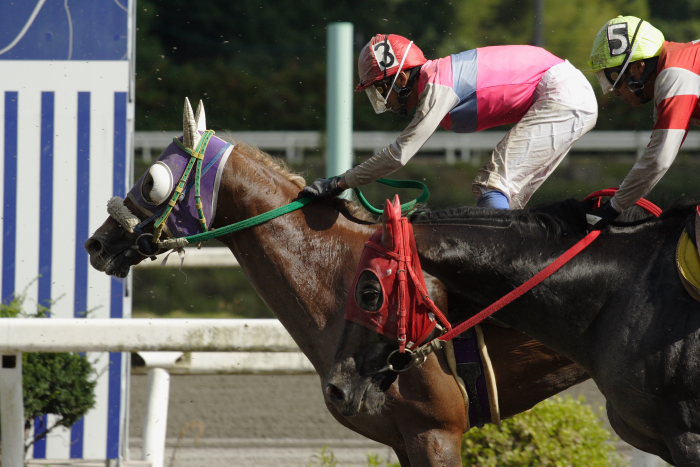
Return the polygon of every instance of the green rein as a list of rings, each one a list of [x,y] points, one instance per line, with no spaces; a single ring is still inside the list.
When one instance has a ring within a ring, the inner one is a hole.
[[[184,147],[177,137],[174,141],[185,151],[192,156],[164,212],[156,221],[154,225],[155,230],[154,239],[160,249],[178,249],[190,244],[200,243],[265,223],[273,219],[302,208],[318,199],[314,197],[300,198],[288,204],[250,218],[213,230],[208,230],[199,195],[200,191],[201,166],[208,143],[214,133],[214,130],[207,130],[203,135],[195,150]],[[159,240],[166,221],[176,203],[183,197],[184,189],[192,169],[195,164],[195,195],[200,223],[203,229],[203,233],[177,238]],[[422,182],[413,180],[397,180],[381,178],[376,180],[378,183],[397,188],[410,188],[421,189],[422,193],[418,198],[402,204],[402,213],[410,212],[417,204],[426,202],[430,196],[429,188]],[[381,215],[383,210],[374,207],[366,198],[359,188],[353,188],[354,192],[362,206],[373,214]]]

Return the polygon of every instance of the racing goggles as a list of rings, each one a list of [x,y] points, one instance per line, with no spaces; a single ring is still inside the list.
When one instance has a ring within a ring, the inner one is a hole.
[[[620,78],[622,75],[621,68],[611,68],[598,71],[595,73],[596,79],[597,78],[602,91],[605,94],[611,93],[612,91],[620,86]]]
[[[386,104],[391,88],[390,80],[383,80],[372,85],[366,88],[365,91],[376,114],[385,113],[388,109]]]
[[[389,110],[386,104],[392,88],[394,87],[399,74],[402,70],[410,49],[414,41],[410,41],[405,51],[397,71],[394,75],[389,86],[389,79],[385,79],[376,83],[373,85],[366,88],[365,91],[376,114],[380,114]]]

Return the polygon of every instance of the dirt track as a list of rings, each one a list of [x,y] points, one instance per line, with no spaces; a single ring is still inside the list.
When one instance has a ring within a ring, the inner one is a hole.
[[[375,453],[387,460],[391,454],[388,448],[370,441],[341,425],[328,413],[323,402],[319,380],[316,375],[196,375],[180,376],[172,375],[167,434],[169,448],[165,458],[170,460],[173,446],[178,445],[177,460],[172,467],[190,467],[223,465],[250,466],[297,466],[314,465],[314,454],[318,455],[324,446],[328,446],[340,461],[338,466],[367,465],[367,453]],[[139,458],[146,394],[147,376],[133,374],[131,387],[130,434],[134,448],[132,458]],[[581,394],[597,409],[601,409],[602,399],[594,385],[589,381],[566,391],[575,397]]]
[[[170,467],[256,466],[301,466],[312,465],[325,446],[332,450],[342,466],[367,466],[367,454],[374,453],[385,459],[396,460],[387,447],[371,441],[342,426],[328,412],[323,403],[319,379],[317,375],[292,375],[278,376],[256,375],[172,375],[171,380],[167,435],[169,448],[166,453],[166,459],[171,460],[173,446],[178,446],[176,461]],[[139,459],[146,400],[147,377],[143,375],[132,375],[130,421],[131,459]]]
[[[189,425],[199,425],[204,427],[204,438],[325,438],[362,437],[340,425],[328,412],[323,403],[319,378],[315,375],[291,375],[279,376],[257,375],[173,375],[171,380],[170,405],[167,438],[175,438]],[[131,404],[132,416],[131,437],[140,437],[143,423],[138,414],[144,414],[147,379],[145,375],[133,375],[132,380]]]

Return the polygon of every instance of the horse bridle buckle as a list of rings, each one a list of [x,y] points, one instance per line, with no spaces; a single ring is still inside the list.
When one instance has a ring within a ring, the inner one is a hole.
[[[154,236],[152,233],[142,233],[135,239],[134,244],[135,248],[140,255],[154,259],[159,247],[153,242]]]

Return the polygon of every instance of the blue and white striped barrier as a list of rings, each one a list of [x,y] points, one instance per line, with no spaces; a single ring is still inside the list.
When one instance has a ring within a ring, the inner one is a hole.
[[[25,311],[31,313],[39,307],[50,307],[52,316],[83,318],[88,312],[92,317],[119,318],[130,315],[130,299],[126,297],[126,282],[110,278],[90,268],[83,243],[105,218],[105,202],[113,195],[123,196],[130,181],[133,102],[131,98],[134,2],[127,0],[68,0],[62,1],[29,0],[0,3],[0,111],[3,120],[0,129],[0,168],[3,235],[0,250],[0,292],[5,303],[17,296],[24,297]],[[120,459],[126,436],[124,430],[128,358],[121,353],[87,353],[100,375],[96,389],[97,407],[70,430],[56,430],[45,440],[37,442],[30,454],[35,458],[65,459],[69,458]],[[42,417],[36,420],[35,430],[52,423],[50,418]]]

